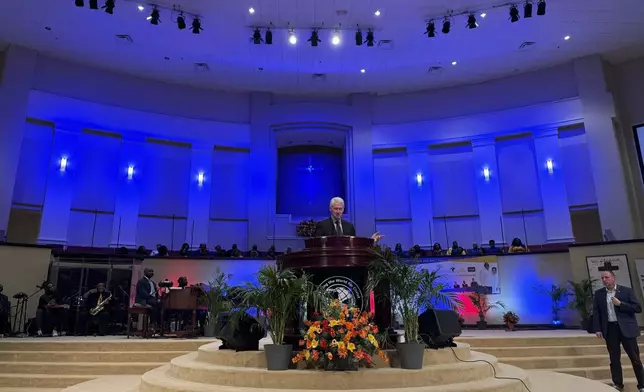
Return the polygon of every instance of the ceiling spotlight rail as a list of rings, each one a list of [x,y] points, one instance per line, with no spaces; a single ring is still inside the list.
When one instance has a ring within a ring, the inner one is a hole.
[[[360,46],[364,44],[368,47],[374,47],[376,42],[374,32],[379,29],[369,25],[366,26],[358,24],[354,27],[344,27],[340,24],[327,27],[322,23],[312,26],[310,25],[297,27],[288,23],[284,26],[277,26],[270,22],[267,24],[259,24],[247,27],[253,31],[249,41],[257,45],[264,43],[271,46],[273,39],[273,31],[278,30],[284,30],[288,31],[288,41],[292,46],[298,42],[297,31],[306,31],[310,32],[310,36],[307,41],[311,46],[316,47],[322,40],[320,37],[320,31],[325,30],[331,31],[331,38],[330,42],[335,46],[340,45],[342,39],[341,34],[342,31],[350,31],[355,33],[355,42],[356,46]],[[262,30],[266,33],[262,37]],[[366,34],[363,36],[363,29]]]
[[[201,20],[206,19],[197,11],[187,9],[183,6],[178,4],[167,4],[162,1],[150,1],[142,0],[144,1],[132,0],[120,0],[126,3],[130,3],[139,6],[139,9],[143,8],[148,9],[155,9],[162,11],[167,11],[173,13],[182,13],[186,16],[197,18]]]
[[[521,19],[519,8],[521,5],[523,8],[523,18],[531,18],[534,4],[537,7],[536,15],[541,16],[546,15],[546,0],[522,0],[515,2],[505,2],[501,4],[494,5],[485,9],[480,9],[474,10],[470,9],[462,11],[449,10],[444,14],[425,18],[426,29],[423,34],[431,38],[436,37],[437,33],[437,24],[441,22],[442,26],[440,31],[444,34],[448,34],[455,22],[455,18],[460,17],[466,17],[465,27],[469,29],[474,29],[479,27],[477,20],[477,15],[484,18],[486,15],[485,11],[507,7],[509,12],[509,19],[512,23],[517,22]]]
[[[356,31],[356,29],[369,30],[376,32],[382,30],[382,29],[370,24],[356,24],[355,27],[345,27],[340,24],[330,26],[326,26],[322,23],[315,25],[303,25],[299,26],[293,25],[288,22],[284,25],[276,25],[271,22],[267,23],[262,23],[245,26],[250,29],[271,30],[275,31],[280,30],[290,31],[294,30],[299,31],[310,31],[314,30],[321,31],[325,30],[334,31]]]

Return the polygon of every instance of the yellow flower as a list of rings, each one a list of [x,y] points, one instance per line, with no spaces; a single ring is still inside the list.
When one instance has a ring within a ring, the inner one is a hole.
[[[337,345],[339,349],[344,349],[345,347],[345,343],[341,341],[336,343],[338,344]]]
[[[304,356],[306,360],[309,360],[310,358],[310,351],[306,350],[304,352]]]
[[[314,348],[318,347],[318,341],[316,340],[312,340],[311,343],[311,347]]]
[[[330,326],[333,327],[340,325],[342,325],[342,321],[338,320],[331,320],[329,323]]]
[[[348,343],[347,348],[349,351],[353,352],[356,348],[354,344],[355,343]]]
[[[378,347],[378,342],[374,335],[370,334],[369,334],[367,338],[370,343],[372,343],[373,346]]]

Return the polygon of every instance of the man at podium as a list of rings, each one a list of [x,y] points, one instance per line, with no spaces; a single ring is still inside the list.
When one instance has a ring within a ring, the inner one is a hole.
[[[344,211],[345,203],[343,199],[339,197],[335,197],[331,199],[329,206],[331,214],[331,217],[317,222],[316,228],[314,236],[316,237],[329,236],[356,236],[355,228],[353,224],[347,221],[342,219],[342,216]],[[370,237],[376,242],[385,237],[377,232]]]

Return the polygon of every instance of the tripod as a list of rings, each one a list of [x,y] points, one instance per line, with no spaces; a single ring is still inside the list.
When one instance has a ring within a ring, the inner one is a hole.
[[[43,287],[37,286],[39,289],[32,294],[30,296],[23,292],[17,293],[12,297],[17,300],[16,309],[16,313],[13,321],[12,330],[16,335],[16,336],[21,338],[28,337],[27,313],[28,307],[28,303],[29,299],[42,291]]]

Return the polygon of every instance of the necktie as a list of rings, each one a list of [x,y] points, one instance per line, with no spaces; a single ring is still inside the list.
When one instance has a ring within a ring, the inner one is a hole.
[[[340,221],[341,220],[335,220],[335,225],[336,235],[340,236],[343,235],[342,228]]]

